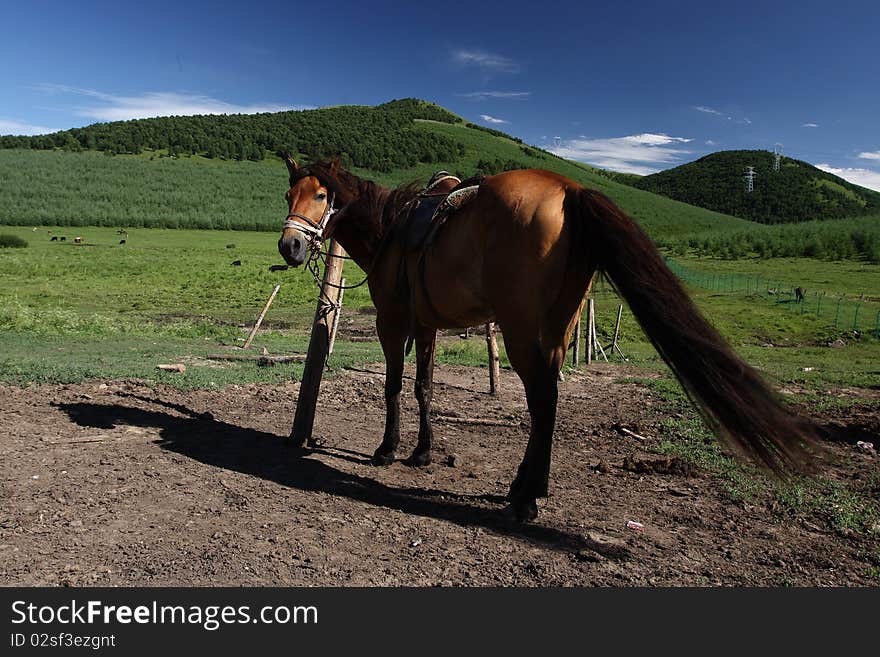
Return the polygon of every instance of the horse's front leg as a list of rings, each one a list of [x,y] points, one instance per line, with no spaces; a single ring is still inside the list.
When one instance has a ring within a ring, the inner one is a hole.
[[[424,466],[431,463],[431,452],[433,440],[433,433],[430,418],[431,407],[433,392],[433,375],[436,340],[436,330],[417,326],[415,338],[417,366],[415,393],[419,406],[420,420],[418,440],[417,446],[411,456],[406,461],[407,465],[416,466]]]
[[[385,392],[386,416],[385,430],[382,442],[373,455],[372,460],[373,465],[390,465],[394,460],[394,455],[400,439],[400,395],[402,387],[402,381],[404,358],[404,348],[406,336],[400,329],[400,323],[390,325],[377,317],[377,329],[386,361]]]

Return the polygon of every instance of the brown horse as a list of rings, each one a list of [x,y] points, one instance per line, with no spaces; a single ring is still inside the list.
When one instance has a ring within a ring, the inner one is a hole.
[[[515,518],[525,521],[537,516],[536,498],[547,496],[557,399],[557,379],[579,308],[597,272],[604,272],[627,302],[640,325],[715,432],[739,453],[779,474],[809,465],[815,429],[785,409],[757,372],[744,362],[697,310],[644,231],[605,196],[551,171],[516,170],[484,178],[474,199],[448,219],[422,256],[408,251],[398,236],[408,202],[418,193],[414,186],[389,190],[344,171],[337,158],[301,167],[286,154],[291,186],[285,197],[290,211],[277,248],[289,265],[300,266],[329,238],[336,239],[366,273],[376,312],[376,327],[386,360],[386,420],[384,437],[372,459],[377,466],[392,463],[399,440],[399,398],[407,337],[415,338],[417,369],[415,391],[421,415],[417,447],[406,463],[418,466],[430,463],[432,438],[430,415],[436,329],[478,325],[495,320],[500,326],[509,360],[524,385],[532,424],[527,449],[508,496]]]

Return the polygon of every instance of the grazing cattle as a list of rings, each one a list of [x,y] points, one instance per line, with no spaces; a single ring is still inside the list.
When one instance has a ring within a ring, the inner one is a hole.
[[[231,263],[233,267],[234,266],[238,266],[242,265],[241,260],[236,260]]]
[[[81,236],[77,236],[74,238],[74,242],[77,244],[81,244],[84,242],[84,238]]]
[[[61,236],[60,239],[60,241],[66,241],[66,236]]]
[[[126,244],[126,240],[125,239],[121,239],[123,240],[120,240],[119,244],[122,245]]]
[[[806,290],[800,287],[796,287],[794,291],[796,298],[796,303],[801,303],[805,300],[805,296]]]
[[[52,236],[50,239],[50,241],[57,241],[58,239],[58,237],[56,236]]]

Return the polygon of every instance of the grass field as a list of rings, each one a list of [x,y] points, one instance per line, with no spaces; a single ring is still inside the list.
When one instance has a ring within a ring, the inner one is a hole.
[[[5,335],[0,360],[0,379],[11,381],[60,381],[129,376],[166,379],[190,387],[213,381],[218,385],[244,379],[273,380],[295,366],[262,369],[249,364],[205,363],[203,357],[223,346],[240,344],[275,284],[282,286],[255,344],[274,352],[304,351],[315,307],[316,285],[303,269],[269,273],[268,266],[279,262],[273,233],[243,231],[131,229],[123,246],[115,229],[92,227],[78,229],[3,227],[0,232],[28,239],[28,248],[0,249],[0,331]],[[835,328],[828,319],[792,312],[784,307],[744,293],[721,293],[694,287],[690,289],[699,307],[747,358],[782,383],[796,383],[817,389],[826,384],[867,385],[878,383],[879,341],[866,334],[857,341],[849,330]],[[756,273],[834,292],[880,297],[880,266],[856,262],[832,263],[807,259],[726,261],[683,260],[690,268],[721,272]],[[628,311],[622,321],[622,346],[632,362],[653,369],[665,367]],[[460,364],[486,363],[483,341],[453,339],[440,342],[438,361]],[[595,289],[599,336],[610,342],[618,301],[607,284],[600,280]],[[368,329],[373,322],[369,294],[364,286],[346,293],[343,332],[347,321]],[[381,352],[375,343],[341,341],[333,364],[381,361]],[[155,363],[171,359],[190,359],[193,364],[184,377],[156,374]],[[350,261],[344,273],[350,282],[361,280],[362,274]],[[48,230],[68,236],[67,242],[51,242]],[[845,350],[826,346],[839,338],[846,344]],[[76,233],[85,237],[85,246],[70,243]]]
[[[114,228],[52,228],[54,235],[66,234],[67,242],[50,242],[49,229],[2,226],[0,232],[26,238],[27,248],[0,248],[0,383],[59,383],[134,378],[184,389],[211,388],[295,380],[301,375],[301,364],[259,367],[253,362],[219,362],[205,357],[241,345],[253,320],[275,283],[283,286],[253,347],[274,353],[305,353],[317,289],[306,271],[268,272],[268,266],[278,262],[274,233],[244,231],[131,229],[123,246]],[[719,292],[692,286],[690,290],[698,306],[748,361],[789,392],[787,399],[830,413],[859,407],[860,412],[880,413],[880,400],[870,395],[840,396],[829,392],[844,389],[876,390],[880,384],[880,339],[834,328],[827,320],[792,312],[755,295]],[[645,370],[643,382],[660,395],[669,409],[664,432],[673,437],[658,446],[661,453],[678,456],[721,475],[728,498],[740,502],[771,498],[792,514],[819,508],[839,531],[869,532],[880,514],[872,497],[824,478],[799,479],[779,487],[724,455],[629,313],[624,312],[620,344],[632,364]],[[688,268],[724,273],[748,272],[852,294],[880,295],[880,266],[854,262],[832,263],[807,259],[719,261],[683,259]],[[488,357],[482,337],[464,341],[452,334],[441,339],[437,351],[438,363],[486,366]],[[383,362],[378,343],[343,340],[337,341],[330,370]],[[598,331],[603,344],[610,342],[618,300],[602,280],[595,287]],[[361,287],[346,293],[342,332],[350,321],[363,328],[373,320],[368,293]],[[184,374],[158,371],[157,363],[182,362],[188,367]],[[348,262],[345,277],[360,281],[360,271]],[[72,245],[74,234],[82,234],[87,245]]]
[[[283,200],[288,175],[282,162],[274,156],[260,162],[215,160],[198,157],[170,158],[155,154],[108,156],[94,152],[0,150],[0,223],[21,225],[118,226],[137,227],[260,230],[276,230],[286,212]],[[480,159],[516,159],[526,166],[553,169],[606,193],[645,226],[654,238],[670,238],[719,229],[748,229],[753,223],[697,208],[617,183],[589,168],[550,156],[538,157],[525,155],[520,144],[462,126],[421,122],[421,129],[452,133],[466,145],[466,155],[457,162],[434,162],[387,174],[355,169],[355,173],[389,187],[428,177],[437,170],[446,169],[472,176]]]

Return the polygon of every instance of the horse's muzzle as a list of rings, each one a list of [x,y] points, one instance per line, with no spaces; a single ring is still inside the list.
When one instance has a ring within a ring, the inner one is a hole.
[[[308,241],[305,236],[301,234],[297,231],[293,231],[293,234],[281,237],[278,242],[278,249],[280,254],[288,265],[296,267],[302,265],[308,257]]]

